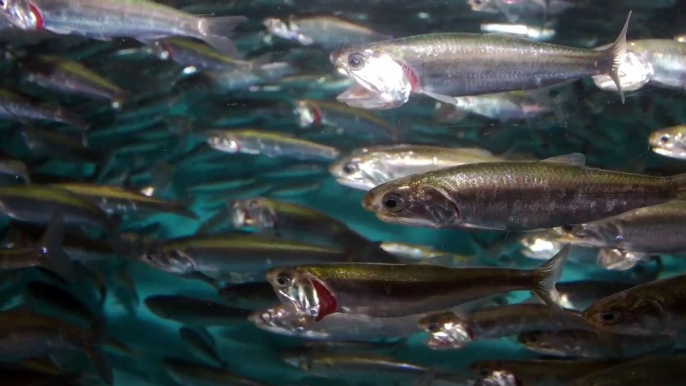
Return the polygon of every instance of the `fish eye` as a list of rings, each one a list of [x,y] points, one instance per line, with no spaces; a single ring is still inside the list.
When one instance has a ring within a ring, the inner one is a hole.
[[[532,343],[534,343],[538,342],[539,339],[538,334],[530,334],[528,337],[528,341]]]
[[[342,171],[346,174],[352,174],[356,171],[356,167],[355,164],[351,163],[347,163],[342,167]]]
[[[385,209],[392,212],[396,211],[401,210],[404,202],[402,198],[398,194],[394,193],[389,193],[383,197],[381,202],[384,208]]]
[[[290,275],[284,272],[281,272],[276,278],[276,282],[279,286],[283,287],[287,287],[288,286],[292,283],[292,279]]]
[[[618,321],[619,317],[620,316],[618,312],[614,311],[609,311],[601,314],[601,317],[604,322],[612,323]]]
[[[427,325],[426,330],[431,333],[435,333],[440,331],[441,329],[441,325],[437,322],[432,322]]]
[[[574,226],[572,225],[566,225],[562,226],[562,229],[567,232],[572,232],[574,230]]]
[[[358,69],[364,66],[365,60],[364,56],[362,54],[358,53],[353,53],[348,56],[348,65],[352,68],[354,69]]]
[[[0,0],[0,8],[5,9],[7,9],[8,3],[8,2],[4,0]]]
[[[659,139],[660,142],[664,144],[668,143],[670,139],[669,135],[662,135]]]

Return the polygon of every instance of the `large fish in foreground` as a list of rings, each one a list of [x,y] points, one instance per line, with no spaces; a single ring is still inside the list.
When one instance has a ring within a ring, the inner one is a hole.
[[[328,264],[306,265],[290,268],[274,268],[268,272],[267,279],[283,303],[294,307],[296,313],[318,321],[336,312],[367,315],[374,317],[397,317],[443,310],[493,295],[516,291],[532,291],[550,305],[556,307],[560,299],[554,284],[559,279],[570,248],[566,246],[553,258],[535,270],[523,270],[499,268],[452,268],[428,265],[358,263],[354,264]]]
[[[2,3],[2,16],[18,28],[25,30],[47,30],[59,34],[74,34],[104,40],[120,37],[131,37],[147,43],[164,37],[175,36],[183,36],[196,38],[206,42],[225,54],[239,56],[233,43],[226,35],[247,18],[243,16],[232,16],[216,18],[192,15],[152,1],[142,0],[7,0]]]
[[[472,228],[498,230],[531,230],[586,223],[596,221],[635,209],[664,203],[669,201],[686,199],[686,174],[669,177],[659,177],[610,171],[586,167],[584,155],[577,153],[534,162],[481,163],[458,166],[410,176],[386,183],[369,191],[362,201],[362,206],[383,221],[407,225],[437,228]]]
[[[356,84],[339,96],[338,100],[351,106],[372,109],[385,109],[397,107],[407,102],[411,94],[421,94],[451,104],[455,104],[455,97],[487,94],[508,91],[538,89],[586,77],[603,74],[609,75],[618,86],[622,102],[624,101],[618,70],[625,56],[628,19],[616,41],[607,50],[592,50],[541,43],[509,35],[488,34],[445,33],[422,35],[385,41],[344,49],[333,53],[330,59],[340,73],[344,73],[355,80]]]

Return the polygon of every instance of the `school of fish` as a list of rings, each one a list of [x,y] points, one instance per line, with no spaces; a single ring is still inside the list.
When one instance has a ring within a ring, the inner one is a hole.
[[[686,117],[683,106],[686,81],[686,0],[585,0],[0,0],[0,386],[320,386],[429,386],[683,386],[686,375]]]

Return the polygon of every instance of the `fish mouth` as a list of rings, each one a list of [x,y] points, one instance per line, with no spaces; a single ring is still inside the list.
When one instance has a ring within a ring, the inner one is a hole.
[[[431,337],[425,340],[425,345],[429,348],[433,350],[443,350],[458,349],[463,347],[463,345],[459,344],[435,337]]]
[[[404,101],[398,101],[382,97],[383,91],[373,85],[372,83],[354,75],[354,74],[342,67],[337,67],[335,72],[346,76],[354,80],[354,83],[347,89],[336,97],[336,100],[351,107],[370,109],[389,109],[397,107],[405,103]]]
[[[336,180],[338,184],[349,187],[354,189],[359,190],[367,191],[373,188],[364,183],[365,182],[344,178],[346,177],[337,177]]]

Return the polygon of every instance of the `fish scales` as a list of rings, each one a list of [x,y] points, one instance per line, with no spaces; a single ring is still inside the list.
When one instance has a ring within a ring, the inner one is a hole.
[[[561,83],[567,80],[608,72],[612,65],[612,61],[605,52],[541,43],[504,35],[457,34],[449,33],[399,39],[391,42],[382,43],[411,69],[417,77],[419,87],[436,93],[450,95],[474,95],[492,93],[506,90],[539,88]]]

